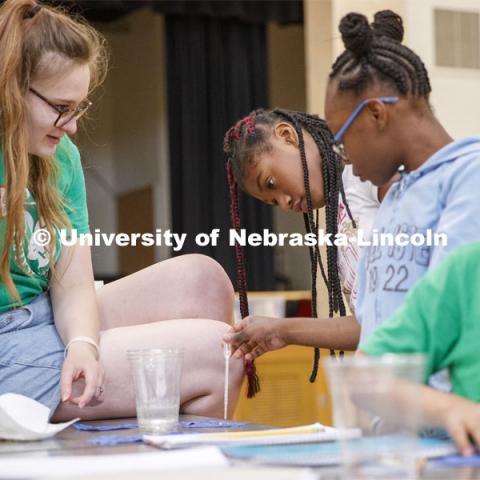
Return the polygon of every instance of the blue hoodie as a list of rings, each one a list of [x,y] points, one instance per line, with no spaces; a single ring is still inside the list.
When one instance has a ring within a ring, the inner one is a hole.
[[[410,243],[406,246],[369,246],[363,249],[358,269],[358,295],[356,305],[356,316],[361,325],[361,342],[365,339],[402,304],[408,290],[428,271],[459,245],[480,241],[480,137],[470,137],[450,143],[430,157],[421,167],[409,173],[403,172],[399,181],[392,186],[382,203],[373,226],[373,232],[386,233],[426,233],[429,229],[433,232],[445,234],[448,242],[446,246],[414,246]]]

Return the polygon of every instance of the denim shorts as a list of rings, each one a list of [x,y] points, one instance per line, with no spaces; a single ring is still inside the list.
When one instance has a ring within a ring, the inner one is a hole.
[[[63,361],[64,344],[57,331],[53,321],[53,313],[49,295],[45,293],[40,295],[32,302],[20,308],[7,311],[0,314],[0,394],[11,392],[21,394],[36,400],[49,407],[51,416],[60,402],[60,378]]]

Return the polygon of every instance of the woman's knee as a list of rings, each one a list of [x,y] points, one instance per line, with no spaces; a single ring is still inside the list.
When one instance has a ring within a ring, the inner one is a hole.
[[[233,313],[234,291],[232,284],[227,274],[221,265],[213,259],[205,255],[197,254],[191,254],[181,257],[184,263],[184,268],[188,269],[188,274],[185,288],[189,291],[184,293],[197,297],[203,302],[207,302],[211,305],[215,306],[219,312],[214,319],[230,322]]]
[[[212,287],[223,290],[223,293],[231,299],[233,298],[233,286],[227,274],[221,265],[215,260],[205,255],[199,254],[189,254],[191,255],[186,255],[188,262],[193,274],[197,277],[199,281],[203,283],[203,287],[205,287],[205,281],[209,282]]]

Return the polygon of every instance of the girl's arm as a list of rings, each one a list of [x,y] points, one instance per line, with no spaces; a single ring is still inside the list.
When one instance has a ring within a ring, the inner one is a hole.
[[[55,325],[65,345],[74,338],[79,336],[90,337],[98,346],[99,336],[99,319],[95,292],[90,247],[77,245],[72,247],[63,246],[61,254],[56,266],[50,289]],[[63,402],[68,400],[82,407],[88,404],[96,392],[98,386],[103,384],[103,373],[99,363],[97,349],[92,345],[82,341],[72,343],[69,347],[62,371],[61,382],[61,397]],[[82,377],[85,383],[82,395],[74,397],[72,393],[72,384]]]
[[[245,356],[247,360],[253,359],[268,351],[278,349],[291,344],[341,350],[355,350],[358,344],[360,333],[360,326],[355,317],[351,315],[349,316],[323,319],[303,318],[274,318],[255,316],[246,317],[240,322],[224,337],[224,341],[231,344],[233,348],[233,355],[238,358]]]

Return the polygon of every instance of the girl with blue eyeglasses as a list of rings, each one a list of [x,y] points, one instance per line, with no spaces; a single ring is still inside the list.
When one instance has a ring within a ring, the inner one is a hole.
[[[379,232],[428,235],[428,231],[444,235],[445,240],[438,245],[372,246],[366,248],[360,260],[358,297],[356,305],[356,317],[361,326],[361,340],[365,339],[403,303],[406,294],[429,269],[436,265],[458,246],[480,240],[480,217],[477,212],[480,201],[480,137],[475,137],[453,140],[434,115],[429,103],[430,85],[428,74],[422,61],[413,51],[401,44],[403,36],[402,18],[390,11],[376,13],[372,26],[363,15],[351,13],[342,19],[340,29],[346,49],[333,65],[326,97],[325,113],[328,124],[335,136],[335,148],[352,167],[354,174],[377,185],[384,183],[396,172],[400,171],[400,179],[385,197],[373,227]]]

